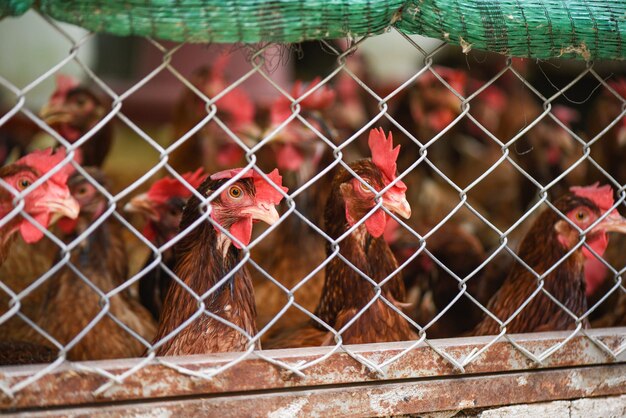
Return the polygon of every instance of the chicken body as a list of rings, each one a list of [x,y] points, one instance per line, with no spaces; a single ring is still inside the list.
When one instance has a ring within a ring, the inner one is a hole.
[[[342,330],[341,337],[344,344],[352,344],[407,340],[413,339],[417,336],[408,322],[385,302],[378,298],[368,307],[364,309],[377,295],[376,288],[336,255],[325,267],[325,280],[321,298],[315,313],[324,323],[338,331]],[[390,276],[397,268],[397,263],[389,247],[382,237],[387,217],[379,210],[339,243],[339,253],[364,274],[376,282],[380,282]],[[373,196],[366,193],[348,171],[341,169],[334,177],[325,212],[325,232],[332,238],[338,238],[369,212],[374,205]],[[334,335],[315,320],[294,330],[287,330],[271,342],[271,347],[299,347],[331,344]],[[361,160],[349,165],[355,172],[376,189],[382,189],[391,176],[385,177],[378,166],[370,160]],[[400,307],[405,295],[404,285],[400,276],[396,275],[382,285],[382,295],[390,304]],[[391,189],[389,197],[389,209],[408,217],[410,213],[404,195],[404,191]],[[329,242],[326,249],[327,257],[333,256],[335,250]],[[373,131],[369,138],[377,137],[378,131]],[[392,167],[394,177],[396,168],[394,157]],[[343,330],[352,320],[350,326]]]
[[[240,249],[210,223],[202,221],[175,246],[177,264],[174,272],[199,298],[204,298],[202,302],[177,283],[171,285],[167,294],[155,342],[157,355],[181,355],[245,350],[251,342],[250,338],[256,334],[256,312],[253,289],[246,267],[239,265],[242,255]],[[271,224],[279,218],[274,206],[283,197],[271,188],[248,170],[248,177],[240,179],[212,201],[213,219],[226,229],[243,244],[247,244],[251,238],[252,219],[261,220]],[[213,175],[197,189],[202,195],[209,196],[240,170],[230,170]],[[182,232],[200,217],[200,200],[192,195],[183,212],[181,223]],[[233,274],[209,295],[204,295],[234,270]],[[237,329],[213,318],[206,313],[211,313],[234,325]],[[275,184],[281,185],[280,176],[271,172]],[[161,343],[162,339],[174,332],[174,337]],[[184,328],[177,330],[186,320],[192,320]]]
[[[162,247],[177,235],[184,206],[192,191],[176,179],[165,177],[153,183],[148,192],[135,196],[125,207],[126,211],[142,214],[146,219],[143,235],[158,247]],[[171,278],[163,266],[172,272],[176,264],[175,251],[171,248],[161,252],[161,264],[155,266],[146,272],[139,283],[139,295],[141,303],[151,312],[156,321],[160,318],[163,302],[170,285]],[[198,187],[205,178],[201,168],[195,172],[182,174],[183,179],[194,189]],[[144,269],[149,267],[155,261],[155,254],[151,254],[145,264]]]
[[[78,141],[101,121],[107,113],[107,109],[103,100],[88,87],[79,85],[78,81],[66,76],[57,77],[57,88],[48,102],[40,112],[43,120],[58,132],[62,136],[71,143]],[[103,126],[79,147],[80,161],[84,166],[101,167],[109,153],[112,146],[113,138],[112,124],[108,123]]]
[[[592,257],[587,250],[580,247],[559,264],[561,260],[579,241],[578,232],[551,209],[546,209],[536,220],[521,243],[518,255],[536,274],[543,274],[558,263],[557,267],[544,277],[543,288],[575,315],[579,317],[587,311],[584,268],[585,258]],[[542,292],[537,293],[516,317],[510,318],[533,294],[539,286],[537,277],[516,261],[502,286],[487,305],[487,309],[503,321],[509,321],[506,325],[506,332],[511,333],[533,332],[570,329],[576,327],[573,318]],[[609,210],[612,205],[612,190],[595,186],[580,189],[601,189],[596,194],[576,191],[565,196],[555,202],[555,206],[583,231],[603,213]],[[615,210],[611,215],[597,225],[587,236],[587,243],[601,256],[608,242],[606,231],[624,232],[624,221]],[[496,334],[500,332],[500,324],[487,316],[474,330],[475,335]],[[585,319],[582,325],[587,326],[589,322]]]
[[[70,262],[82,275],[77,274],[67,265],[49,280],[47,301],[42,307],[37,320],[41,327],[63,345],[71,344],[68,355],[69,360],[97,360],[140,356],[146,348],[144,344],[114,321],[114,317],[145,340],[150,341],[157,329],[148,311],[125,290],[105,299],[99,293],[106,294],[123,284],[128,274],[128,261],[120,226],[109,218],[93,231],[71,252]],[[82,233],[94,222],[98,221],[107,207],[107,200],[82,175],[76,174],[70,180],[71,191],[81,204],[81,214],[76,222],[60,221],[60,228],[66,231],[64,240],[69,243]],[[94,169],[89,169],[90,175],[101,184],[106,184],[103,174]],[[83,330],[89,328],[88,332],[78,340],[75,339]],[[98,317],[107,304],[108,314]]]
[[[21,215],[17,215],[0,228],[0,280],[16,294],[20,293],[50,269],[56,252],[56,247],[50,240],[44,239],[44,234]],[[66,166],[52,176],[42,184],[25,195],[23,199],[23,210],[36,220],[43,228],[48,228],[61,215],[77,218],[80,205],[71,197],[67,182],[71,167]],[[44,362],[49,360],[49,351],[36,344],[25,342],[34,331],[26,322],[14,315],[0,325],[0,360],[6,364],[12,364],[28,362]],[[0,168],[0,178],[18,192],[26,190],[40,177],[62,162],[66,154],[61,151],[53,154],[51,150],[33,152],[20,159],[13,164]],[[45,301],[46,284],[41,284],[27,295],[20,299],[20,312],[32,319]],[[13,209],[13,194],[0,186],[0,220],[10,214]],[[4,290],[0,295],[0,315],[4,315],[12,308],[10,296]],[[4,351],[13,351],[19,348],[18,353]]]

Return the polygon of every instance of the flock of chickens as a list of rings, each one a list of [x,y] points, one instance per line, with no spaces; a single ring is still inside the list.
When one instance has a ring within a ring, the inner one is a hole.
[[[502,147],[486,131],[506,143],[544,112],[541,104],[531,93],[506,96],[510,78],[502,77],[470,102],[470,116],[457,120],[462,111],[459,98],[429,71],[389,103],[388,116],[377,119],[350,147],[332,150],[380,114],[377,105],[369,105],[358,85],[343,72],[330,85],[296,82],[291,93],[298,105],[283,96],[264,107],[254,103],[242,88],[234,88],[216,102],[218,123],[199,124],[208,116],[206,102],[189,90],[180,97],[175,114],[174,138],[178,139],[191,130],[193,134],[170,154],[168,163],[181,177],[165,176],[121,207],[108,203],[109,180],[102,168],[114,139],[113,123],[106,124],[80,145],[73,158],[83,168],[76,170],[63,148],[28,151],[28,136],[4,126],[0,155],[7,162],[0,170],[0,359],[3,365],[53,361],[61,352],[72,361],[159,355],[178,355],[276,348],[414,340],[425,333],[430,338],[572,329],[576,327],[625,325],[626,299],[611,268],[622,269],[625,240],[616,234],[609,246],[609,232],[626,233],[626,220],[616,210],[614,189],[590,167],[580,145],[564,128],[580,117],[572,108],[554,106],[551,117],[542,118],[511,147]],[[109,113],[108,103],[93,90],[66,76],[58,76],[56,90],[39,116],[71,144],[77,142]],[[598,96],[581,135],[586,141],[611,126],[591,148],[591,157],[621,184],[626,183],[623,161],[626,118],[621,119],[623,100],[608,90]],[[225,56],[194,74],[193,84],[210,98],[227,88]],[[140,222],[145,242],[154,248],[138,273],[131,267],[132,238],[125,218]],[[448,85],[464,98],[483,85],[459,69],[433,67]],[[251,147],[270,134],[272,139],[255,153],[256,169],[245,168],[244,149],[230,138],[234,135]],[[554,208],[536,204],[539,189],[520,170],[543,186],[560,179],[547,191]],[[420,148],[405,132],[425,142],[444,131],[420,162]],[[274,226],[260,242],[253,241],[255,222]],[[441,177],[464,189],[489,169],[490,174],[461,194]],[[374,83],[362,66],[352,70],[367,83]],[[615,81],[611,87],[626,97],[626,81]],[[587,309],[612,289],[611,296],[589,314]],[[296,110],[303,119],[282,126]],[[510,226],[530,211],[528,220],[509,231]],[[44,238],[44,229],[49,229],[57,239]],[[504,244],[520,257],[516,261]],[[526,152],[514,152],[523,143]],[[505,150],[511,158],[502,162]]]

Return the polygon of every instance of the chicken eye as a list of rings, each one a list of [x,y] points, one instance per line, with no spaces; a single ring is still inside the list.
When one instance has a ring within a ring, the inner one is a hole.
[[[27,178],[23,178],[18,180],[17,185],[18,190],[23,190],[30,186],[32,184],[30,180]]]
[[[75,193],[76,196],[82,196],[86,195],[88,191],[88,187],[86,186],[82,186],[78,188]]]
[[[75,100],[76,100],[76,104],[81,107],[82,107],[87,103],[87,99],[86,98],[82,96],[77,96]]]
[[[361,190],[367,193],[371,193],[372,192],[370,188],[368,187],[369,183],[366,179],[365,182],[366,183],[360,182],[359,183]]]
[[[575,216],[578,221],[584,221],[582,220],[586,219],[587,215],[584,211],[578,211]]]
[[[240,187],[236,186],[231,186],[229,189],[228,193],[231,198],[238,199],[242,197],[243,193],[242,189]]]

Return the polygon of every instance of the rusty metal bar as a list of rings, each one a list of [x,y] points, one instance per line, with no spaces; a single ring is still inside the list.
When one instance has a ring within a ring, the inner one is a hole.
[[[0,401],[0,410],[10,410],[124,401],[154,400],[164,398],[292,388],[341,384],[358,384],[396,380],[456,376],[461,374],[430,347],[423,345],[410,351],[389,366],[384,377],[376,375],[345,353],[335,353],[325,361],[305,370],[305,377],[299,377],[261,359],[244,360],[209,380],[184,375],[170,368],[156,364],[148,365],[129,377],[123,382],[97,395],[92,393],[108,379],[100,375],[77,371],[71,365],[63,366],[21,390],[13,399],[3,397]],[[556,368],[626,362],[626,352],[620,353],[614,360],[586,336],[576,336],[540,364],[534,363],[507,341],[498,341],[465,368],[466,375],[525,370],[531,368]],[[431,342],[436,348],[459,360],[484,347],[492,337],[473,337],[444,340],[435,340]],[[566,339],[568,332],[527,334],[515,336],[516,342],[532,352],[542,352]],[[381,362],[396,355],[407,347],[408,342],[351,346],[353,352]],[[328,352],[328,347],[318,348],[263,351],[263,353],[283,362],[294,364],[303,360],[310,361]],[[172,358],[172,362],[193,370],[218,367],[230,361],[236,354],[213,355]],[[626,338],[626,328],[596,329],[588,333],[613,349],[624,346]],[[13,384],[36,373],[43,366],[22,366],[0,369],[7,384]],[[128,369],[137,360],[117,360],[96,362],[112,374],[119,374]]]
[[[239,417],[246,416],[325,417],[364,417],[422,413],[440,411],[457,411],[466,409],[584,397],[605,396],[626,393],[626,364],[593,366],[487,375],[450,378],[408,380],[400,383],[361,384],[344,387],[316,388],[301,390],[287,390],[253,394],[241,394],[126,405],[101,406],[41,412],[23,413],[19,416],[65,417],[170,416],[184,417],[201,416]]]

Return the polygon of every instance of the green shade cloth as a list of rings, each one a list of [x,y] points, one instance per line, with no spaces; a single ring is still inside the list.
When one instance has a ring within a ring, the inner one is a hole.
[[[419,34],[440,39],[462,46],[466,51],[476,49],[492,51],[511,56],[541,58],[565,57],[583,59],[622,59],[626,57],[621,38],[625,34],[626,2],[598,0],[293,0],[42,0],[37,2],[22,0],[0,0],[0,17],[21,14],[33,6],[42,13],[60,21],[71,23],[96,32],[104,32],[122,36],[135,35],[182,42],[252,43],[261,42],[289,43],[310,40],[360,36],[379,33],[393,25],[407,34]]]

